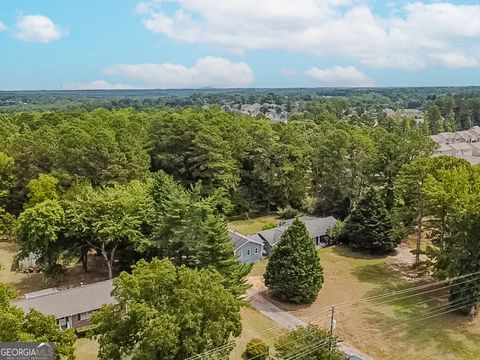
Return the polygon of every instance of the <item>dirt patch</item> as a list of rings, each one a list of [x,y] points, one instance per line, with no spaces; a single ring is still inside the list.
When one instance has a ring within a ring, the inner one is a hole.
[[[12,271],[12,266],[17,250],[16,244],[10,243],[0,242],[0,262],[3,266],[0,272],[0,281],[6,283],[10,284],[18,290],[22,294],[40,290],[51,287],[66,288],[73,287],[96,282],[108,279],[108,271],[103,259],[95,254],[89,254],[88,262],[89,272],[86,274],[80,264],[75,264],[67,269],[66,273],[58,280],[52,281],[46,278],[42,273],[32,274],[26,274],[22,272]]]

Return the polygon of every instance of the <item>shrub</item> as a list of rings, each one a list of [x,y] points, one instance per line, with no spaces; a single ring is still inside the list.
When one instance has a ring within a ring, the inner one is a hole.
[[[278,339],[275,344],[275,349],[278,360],[283,360],[295,358],[301,360],[342,360],[346,358],[338,351],[336,338],[331,336],[328,332],[324,331],[313,325],[308,325],[308,326],[289,331],[289,332]],[[309,349],[309,353],[305,353],[305,349]],[[303,352],[305,354],[299,357]]]
[[[281,220],[282,219],[290,219],[294,218],[299,215],[299,211],[290,206],[288,206],[284,208],[280,208],[277,212]]]
[[[277,225],[273,223],[271,224],[267,224],[263,225],[261,229],[262,231],[276,228],[277,226]]]
[[[16,220],[15,217],[0,207],[0,239],[1,241],[14,239],[13,238],[16,224]]]
[[[250,340],[247,345],[245,355],[247,360],[264,360],[268,359],[269,353],[269,346],[262,340],[257,338],[253,338],[255,339]]]
[[[88,325],[76,329],[77,338],[93,338],[95,334],[97,327],[96,325]]]
[[[330,244],[334,244],[346,242],[345,229],[345,222],[340,220],[338,220],[334,226],[328,230],[327,234],[331,240],[330,239]]]

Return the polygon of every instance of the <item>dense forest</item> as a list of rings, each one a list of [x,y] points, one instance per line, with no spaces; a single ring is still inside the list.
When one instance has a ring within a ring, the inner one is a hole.
[[[324,117],[325,113],[322,109],[326,107],[329,112],[334,112],[337,119],[361,122],[370,121],[375,122],[382,121],[386,115],[385,110],[418,109],[424,113],[430,133],[468,129],[473,125],[480,125],[480,87],[430,87],[426,88],[310,88],[290,89],[214,89],[192,90],[92,90],[70,91],[0,91],[0,113],[12,113],[22,111],[72,111],[85,110],[90,111],[100,108],[112,110],[119,109],[134,109],[138,111],[145,111],[154,109],[194,107],[198,108],[219,107],[229,112],[237,112],[244,104],[258,104],[262,106],[260,114],[269,106],[277,107],[277,111],[283,111],[294,117],[302,116],[307,118]]]

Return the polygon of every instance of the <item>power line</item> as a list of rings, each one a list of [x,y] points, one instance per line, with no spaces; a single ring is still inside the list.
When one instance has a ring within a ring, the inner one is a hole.
[[[380,305],[395,300],[397,301],[402,299],[409,298],[413,296],[417,296],[434,291],[436,291],[447,288],[449,286],[443,286],[445,287],[437,288],[432,290],[426,291],[419,293],[411,294],[400,298],[385,300],[379,303],[375,303],[375,305]],[[409,305],[404,306],[414,306],[418,304],[422,304],[441,299],[450,296],[450,294],[440,296],[429,299],[421,300]],[[289,345],[296,341],[304,339],[311,334],[306,334],[299,338],[294,339],[286,343],[281,345],[279,348]],[[365,306],[371,304],[365,304],[363,305],[346,310],[343,311],[343,313],[365,307]],[[460,284],[476,280],[476,278],[474,279],[466,280],[458,284]],[[271,340],[284,336],[282,335],[278,335]],[[258,358],[262,354],[256,356],[251,360]],[[330,314],[323,318],[330,318],[331,316]],[[443,303],[440,307],[442,308],[446,306]],[[444,309],[439,309],[442,310]],[[307,345],[310,346],[312,345]]]
[[[429,316],[424,316],[414,320],[415,321],[409,321],[410,324],[446,314],[453,312],[471,304],[472,305],[475,303],[470,299],[456,304],[444,305],[435,308],[431,311],[423,315],[427,315]],[[306,347],[300,352],[290,357],[286,358],[286,360],[296,360],[320,348],[328,343],[328,339],[327,341],[323,341],[317,344],[313,344]]]
[[[328,340],[325,340],[319,343],[315,343],[309,346],[305,347],[302,351],[287,358],[284,360],[295,360],[312,352],[318,349],[323,346],[325,346],[329,343],[331,342],[329,338]]]
[[[391,292],[390,293],[377,295],[361,299],[357,299],[337,304],[336,307],[344,307],[350,305],[356,304],[359,306],[338,312],[338,314],[347,312],[349,311],[367,306],[369,302],[373,302],[376,300],[384,299],[402,294],[407,294],[416,290],[423,289],[442,284],[449,284],[443,287],[428,290],[424,292],[411,294],[403,297],[384,300],[378,304],[386,303],[420,295],[444,289],[450,287],[452,281],[466,278],[480,274],[480,271],[458,276],[452,278],[421,285],[414,287]],[[201,359],[209,355],[225,350],[229,347],[238,343],[238,341],[230,341],[229,343],[185,359],[188,360]],[[281,325],[277,325],[256,334],[256,335],[240,341],[241,344],[261,335],[282,327]],[[331,308],[323,308],[308,315],[305,320],[311,319],[316,315],[329,310]],[[475,277],[474,279],[470,279],[455,285],[471,282],[476,280]]]

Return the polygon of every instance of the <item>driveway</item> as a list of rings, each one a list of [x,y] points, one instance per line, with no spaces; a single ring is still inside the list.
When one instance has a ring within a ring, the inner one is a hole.
[[[258,311],[269,318],[282,327],[288,329],[294,329],[298,327],[307,325],[307,323],[283,310],[277,306],[259,292],[258,292],[255,285],[247,291],[247,298],[252,306]],[[347,359],[351,357],[360,360],[374,360],[343,342],[339,344],[339,348],[347,357]]]

